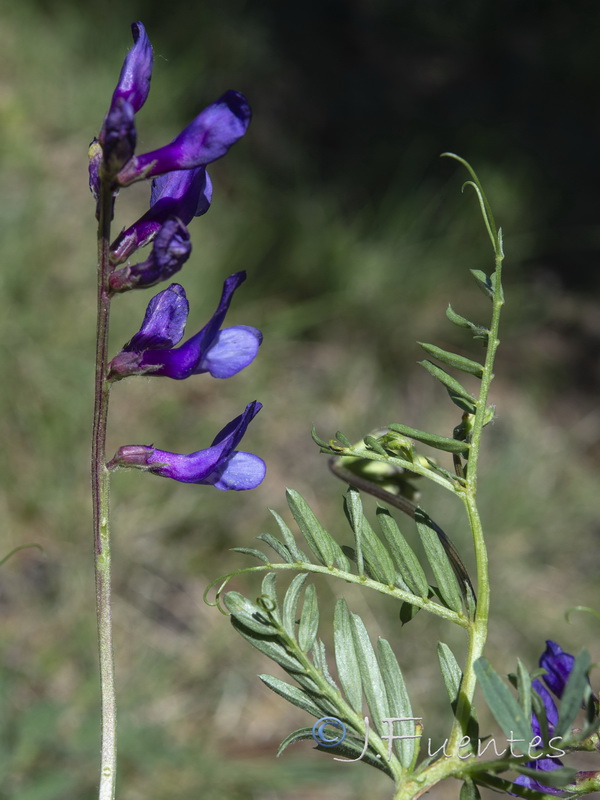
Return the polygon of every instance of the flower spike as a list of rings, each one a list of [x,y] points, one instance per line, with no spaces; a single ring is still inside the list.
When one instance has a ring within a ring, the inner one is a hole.
[[[112,360],[109,366],[109,379],[118,380],[129,375],[148,375],[163,376],[181,380],[193,375],[208,372],[214,377],[225,378],[233,376],[251,363],[255,357],[262,340],[261,331],[249,326],[236,326],[220,330],[235,290],[247,279],[244,271],[233,274],[225,281],[221,298],[216,310],[207,324],[196,334],[179,347],[175,348],[183,335],[188,309],[184,288],[175,283],[154,297],[149,304],[141,329]]]
[[[159,450],[150,445],[128,445],[120,448],[113,458],[106,466],[110,469],[121,467],[131,467],[140,469],[181,482],[208,485],[212,485],[221,490],[246,490],[257,487],[265,477],[266,469],[264,461],[254,454],[235,450],[251,421],[262,407],[261,403],[254,401],[248,405],[243,413],[232,421],[220,431],[209,448],[186,455]]]
[[[176,170],[189,169],[208,164],[225,155],[229,148],[244,135],[250,122],[251,111],[245,97],[236,91],[230,90],[214,103],[206,108],[168,145],[145,154],[132,158],[117,175],[118,185],[126,186],[136,181],[163,174]]]

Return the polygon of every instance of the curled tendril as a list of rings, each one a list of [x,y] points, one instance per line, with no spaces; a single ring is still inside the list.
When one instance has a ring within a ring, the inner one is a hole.
[[[565,611],[565,618],[567,622],[570,622],[570,617],[572,612],[579,611],[591,614],[600,620],[600,612],[597,610],[590,607],[578,605],[570,608]]]
[[[476,173],[467,161],[454,153],[446,152],[440,156],[451,158],[462,164],[468,171],[473,179],[464,183],[462,189],[464,191],[465,186],[471,186],[475,191],[478,197],[484,222],[492,243],[493,248],[497,257],[503,258],[502,234],[501,230],[497,229],[493,214],[489,203]]]
[[[265,595],[262,595],[257,598],[257,605],[258,605],[271,616],[277,607],[275,603],[272,599]]]
[[[220,612],[225,616],[230,616],[229,612],[223,609],[220,603],[220,599],[223,592],[230,580],[238,575],[248,573],[265,571],[273,568],[273,565],[266,565],[240,569],[219,577],[214,580],[208,585],[203,594],[203,600],[209,607],[217,607]],[[212,588],[218,584],[220,585],[216,592],[214,601],[208,600],[208,595]]]
[[[43,552],[43,548],[39,544],[35,543],[26,544],[20,545],[14,548],[0,560],[0,567],[7,561],[16,553],[21,550],[33,548],[36,548],[42,552]]]

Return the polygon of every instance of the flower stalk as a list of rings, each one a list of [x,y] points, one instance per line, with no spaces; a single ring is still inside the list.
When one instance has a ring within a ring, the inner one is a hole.
[[[109,182],[102,179],[99,202],[98,241],[98,279],[94,414],[93,423],[91,468],[92,482],[94,555],[96,591],[96,607],[99,649],[101,696],[101,770],[99,800],[112,800],[115,796],[116,764],[116,707],[112,634],[111,587],[111,562],[109,516],[110,473],[106,466],[106,438],[110,385],[107,379],[109,320],[110,310],[109,277],[110,268],[109,251],[113,197]]]

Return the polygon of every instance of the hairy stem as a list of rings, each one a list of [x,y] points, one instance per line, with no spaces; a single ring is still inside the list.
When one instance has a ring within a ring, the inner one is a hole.
[[[111,565],[109,519],[109,472],[106,467],[105,447],[109,397],[109,384],[106,379],[110,302],[108,289],[110,228],[112,213],[112,192],[107,182],[102,181],[98,233],[98,287],[95,392],[91,461],[96,598],[101,690],[102,741],[101,746],[101,769],[99,789],[99,800],[112,800],[115,796],[116,762],[116,703],[115,698],[111,608]]]

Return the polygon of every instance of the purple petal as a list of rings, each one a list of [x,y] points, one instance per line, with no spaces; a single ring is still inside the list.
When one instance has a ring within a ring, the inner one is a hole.
[[[234,143],[244,135],[250,122],[251,110],[244,96],[234,91],[228,91],[214,103],[205,109],[168,145],[132,159],[117,176],[118,184],[125,186],[138,180],[156,176],[175,170],[188,169],[208,164],[223,156]]]
[[[153,54],[152,47],[142,22],[132,23],[131,27],[134,44],[125,58],[116,88],[113,95],[111,107],[118,98],[124,98],[133,108],[134,112],[138,112],[145,102],[149,92],[152,72]]]
[[[549,787],[540,783],[535,778],[523,775],[519,775],[514,783],[526,788],[532,789],[539,792],[557,795],[563,795],[565,790],[554,787]],[[546,772],[558,769],[563,766],[562,762],[556,758],[544,757],[534,761],[528,762],[523,766]]]
[[[546,670],[547,674],[542,677],[544,681],[557,697],[561,698],[570,675],[575,661],[574,656],[562,650],[561,646],[550,640],[546,640],[546,649],[540,658],[539,662],[540,666]]]
[[[206,483],[212,485],[221,490],[232,490],[239,491],[253,489],[262,482],[266,473],[266,463],[259,457],[248,452],[235,451],[230,457],[205,479]]]
[[[548,733],[551,738],[555,727],[558,721],[558,710],[550,694],[539,680],[532,681],[532,687],[540,697],[544,705],[548,726]],[[536,715],[532,713],[532,728],[535,735],[541,737],[542,735],[539,722]]]
[[[132,105],[120,96],[113,103],[105,120],[101,136],[104,164],[108,175],[112,177],[132,158],[135,148],[137,135],[135,127],[134,112]]]
[[[122,263],[137,249],[149,243],[169,217],[177,217],[186,225],[196,216],[204,214],[210,206],[212,195],[212,184],[204,166],[196,169],[173,172],[155,179],[152,183],[150,209],[130,227],[122,231],[111,246],[111,261],[116,264]]]
[[[262,340],[262,334],[258,329],[248,326],[236,326],[219,331],[213,343],[194,370],[193,375],[208,372],[214,377],[224,379],[235,375],[251,363],[256,356]]]
[[[155,375],[168,377],[179,380],[187,378],[195,372],[206,353],[216,339],[219,329],[224,319],[235,291],[246,279],[246,273],[242,271],[231,276],[225,281],[221,298],[218,307],[209,322],[195,335],[177,349],[166,352],[158,352],[149,349],[144,352],[140,361],[140,366]]]
[[[166,289],[154,296],[148,305],[143,323],[139,331],[122,350],[129,352],[137,352],[151,346],[156,349],[169,349],[179,342],[184,333],[189,310],[189,306],[184,289],[178,284],[173,284]]]
[[[264,476],[265,469],[261,459],[248,453],[234,453],[234,449],[242,438],[249,424],[262,406],[259,402],[255,401],[248,405],[242,415],[233,420],[218,434],[210,448],[186,455],[159,450],[152,446],[128,445],[121,448],[107,466],[113,468],[120,466],[136,467],[150,471],[155,474],[182,482],[212,484],[221,489],[246,489],[258,485]]]
[[[155,238],[151,254],[147,260],[112,272],[109,279],[111,290],[115,292],[121,292],[134,288],[147,288],[170,278],[180,270],[189,257],[191,250],[191,245],[189,233],[181,221],[177,219],[169,219],[164,224]]]

